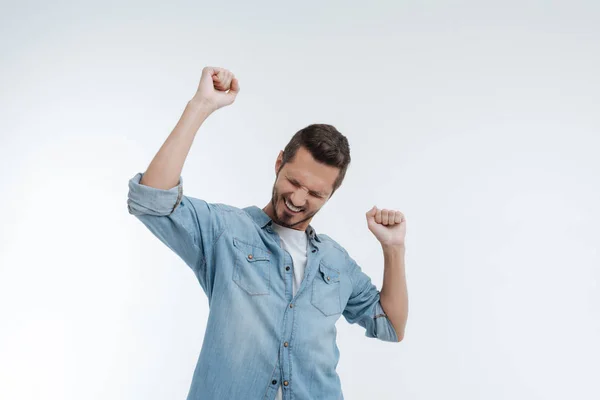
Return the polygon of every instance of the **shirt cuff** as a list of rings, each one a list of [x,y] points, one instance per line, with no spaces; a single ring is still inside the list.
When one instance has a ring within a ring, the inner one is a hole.
[[[160,189],[140,184],[143,173],[137,173],[134,177],[129,180],[129,190],[127,203],[129,213],[135,215],[148,214],[150,215],[163,216],[172,214],[180,203],[183,197],[182,178],[180,175],[178,185],[170,189]]]
[[[374,311],[374,332],[372,336],[384,341],[394,342],[398,342],[398,337],[396,332],[391,322],[387,317],[381,305],[380,300],[375,304]]]

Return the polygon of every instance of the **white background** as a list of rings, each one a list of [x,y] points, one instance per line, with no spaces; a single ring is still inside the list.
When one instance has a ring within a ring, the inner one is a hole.
[[[143,172],[178,120],[206,65],[228,67],[240,80],[241,92],[233,106],[218,111],[201,127],[182,174],[187,195],[238,206],[266,205],[270,198],[276,156],[296,131],[313,122],[333,123],[350,140],[353,161],[343,185],[312,222],[317,232],[327,233],[347,248],[379,288],[384,274],[381,247],[367,228],[365,214],[373,205],[400,210],[407,216],[407,275],[411,308],[404,342],[396,344],[365,338],[363,329],[339,319],[340,374],[346,399],[599,399],[600,366],[600,181],[600,4],[595,1],[417,1],[390,3],[342,2],[144,2],[3,2],[0,14],[0,213],[0,399],[184,399],[203,340],[208,303],[191,270],[126,210],[127,181],[138,172]]]

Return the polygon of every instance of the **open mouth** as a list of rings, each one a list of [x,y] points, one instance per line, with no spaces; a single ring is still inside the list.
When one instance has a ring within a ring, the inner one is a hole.
[[[301,208],[297,208],[295,207],[286,200],[288,199],[284,199],[284,202],[287,209],[290,213],[295,214],[299,213],[303,211]]]

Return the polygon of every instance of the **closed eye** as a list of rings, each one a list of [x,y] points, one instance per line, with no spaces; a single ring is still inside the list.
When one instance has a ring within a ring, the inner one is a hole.
[[[320,199],[324,197],[322,194],[312,191],[309,190],[309,194]],[[293,185],[297,187],[301,187],[301,185],[296,181],[292,180],[288,178],[288,181],[293,184]]]

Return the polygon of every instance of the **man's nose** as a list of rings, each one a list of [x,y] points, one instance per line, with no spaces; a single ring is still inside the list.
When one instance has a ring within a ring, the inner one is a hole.
[[[293,192],[291,196],[290,195],[290,200],[294,206],[299,208],[304,207],[304,206],[306,202],[307,193],[304,189],[300,189],[294,192]]]

